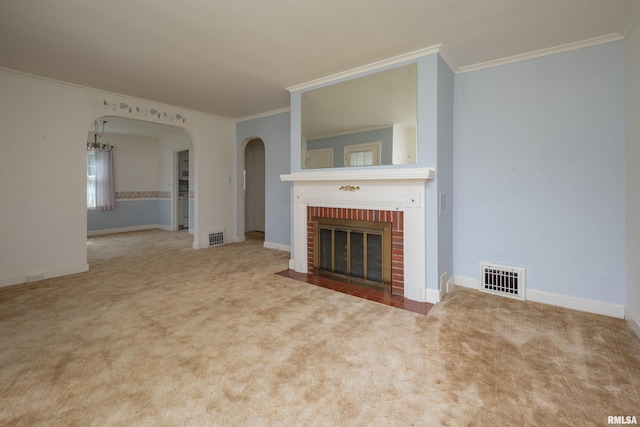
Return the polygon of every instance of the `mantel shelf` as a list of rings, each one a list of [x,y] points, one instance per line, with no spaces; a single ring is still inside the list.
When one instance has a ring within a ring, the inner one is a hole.
[[[319,170],[300,172],[296,172],[289,174],[284,174],[280,175],[281,181],[296,182],[325,181],[343,181],[347,180],[356,181],[385,181],[420,180],[427,181],[435,178],[435,168],[411,168],[389,169],[367,169],[365,170],[356,169],[344,170]]]

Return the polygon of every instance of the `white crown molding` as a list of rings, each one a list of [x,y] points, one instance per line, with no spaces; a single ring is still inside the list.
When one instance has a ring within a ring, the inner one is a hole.
[[[260,113],[254,115],[242,117],[235,119],[236,124],[237,123],[250,120],[266,117],[286,112],[290,112],[292,108],[288,107],[283,108],[269,111],[268,112]]]
[[[624,36],[616,33],[571,43],[512,56],[467,66],[460,67],[453,72],[457,74],[465,73],[508,64],[527,60],[546,56],[579,49],[587,47],[595,46],[624,39]]]
[[[380,68],[397,64],[403,62],[412,60],[427,55],[439,52],[441,48],[440,44],[434,46],[421,49],[403,54],[390,58],[365,65],[341,72],[307,82],[285,88],[290,92],[298,91],[310,88],[316,86],[333,82],[342,79],[356,76],[363,73],[375,70]]]

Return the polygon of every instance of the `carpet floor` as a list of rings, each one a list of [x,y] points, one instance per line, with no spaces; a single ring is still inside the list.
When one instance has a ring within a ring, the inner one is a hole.
[[[546,426],[607,425],[608,416],[640,416],[640,342],[623,320],[489,295],[457,287],[425,316],[275,275],[287,267],[289,253],[264,248],[257,239],[201,250],[191,250],[192,237],[187,232],[148,231],[91,237],[88,242],[90,272],[0,289],[0,425],[9,426]]]

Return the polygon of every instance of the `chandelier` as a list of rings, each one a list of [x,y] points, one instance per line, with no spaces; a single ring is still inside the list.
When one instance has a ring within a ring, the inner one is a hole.
[[[104,134],[104,127],[107,122],[106,120],[102,120],[102,129],[103,130],[99,131],[98,120],[94,121],[94,126],[93,141],[87,141],[87,150],[91,151],[92,150],[109,150],[113,148],[110,144],[102,143],[97,141],[102,138]]]

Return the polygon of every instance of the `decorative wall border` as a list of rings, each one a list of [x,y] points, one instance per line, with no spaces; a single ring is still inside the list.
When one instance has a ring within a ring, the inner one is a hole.
[[[167,199],[171,199],[172,193],[167,191],[123,191],[121,192],[116,192],[115,195],[116,200],[131,199],[149,199],[154,198]]]
[[[110,102],[103,98],[103,105],[105,109],[114,112],[127,112],[130,114],[145,117],[151,117],[171,122],[176,122],[185,123],[186,119],[181,113],[169,113],[153,108],[148,108],[129,105],[127,102]]]

